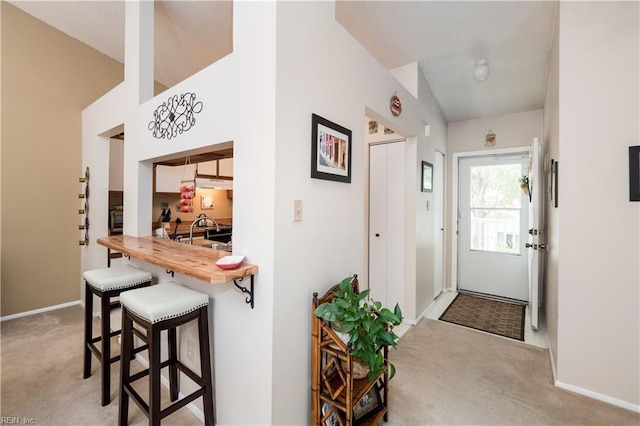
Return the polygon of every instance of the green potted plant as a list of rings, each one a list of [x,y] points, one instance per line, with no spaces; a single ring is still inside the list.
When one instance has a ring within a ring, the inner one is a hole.
[[[368,375],[371,380],[384,371],[384,356],[381,347],[386,345],[395,348],[399,337],[392,331],[394,327],[400,324],[402,320],[402,311],[397,303],[393,311],[381,306],[381,302],[368,299],[369,289],[356,294],[351,283],[352,277],[346,277],[339,285],[332,300],[321,304],[315,309],[315,315],[331,323],[334,329],[349,336],[347,344],[353,358],[363,360],[369,371]],[[389,367],[390,378],[395,375],[395,367],[390,362]]]
[[[522,175],[519,179],[520,186],[525,194],[529,195],[529,179],[528,175]]]

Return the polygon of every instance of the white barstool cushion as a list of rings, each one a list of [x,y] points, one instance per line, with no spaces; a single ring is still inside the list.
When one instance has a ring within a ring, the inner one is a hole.
[[[137,315],[153,324],[154,323],[173,318],[179,317],[208,305],[209,303],[209,295],[188,288],[173,282],[167,282],[143,288],[130,290],[120,293],[120,303],[129,310]]]
[[[90,270],[84,272],[83,276],[87,283],[93,287],[102,291],[107,291],[132,287],[152,280],[152,276],[149,272],[140,270],[130,265]]]

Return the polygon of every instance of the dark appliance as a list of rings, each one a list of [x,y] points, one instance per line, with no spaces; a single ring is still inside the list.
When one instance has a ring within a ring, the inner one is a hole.
[[[209,240],[218,241],[218,242],[227,243],[231,241],[232,237],[232,226],[227,226],[221,225],[219,231],[214,227],[205,229],[205,238]]]
[[[123,210],[110,210],[109,223],[110,234],[122,234],[123,230]]]

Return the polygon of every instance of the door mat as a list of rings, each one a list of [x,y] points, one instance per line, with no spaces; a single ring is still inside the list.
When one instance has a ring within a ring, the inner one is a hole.
[[[439,320],[484,331],[490,333],[522,341],[524,340],[525,306],[517,304],[499,301],[467,294],[459,293],[439,318]]]

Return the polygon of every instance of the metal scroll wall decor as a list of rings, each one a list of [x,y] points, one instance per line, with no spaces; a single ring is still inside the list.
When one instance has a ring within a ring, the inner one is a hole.
[[[201,101],[196,102],[196,94],[188,92],[180,95],[173,95],[153,112],[154,120],[150,122],[148,128],[152,131],[152,135],[159,139],[171,139],[184,132],[192,128],[195,124],[195,114],[202,112],[203,104]]]
[[[89,233],[88,235],[89,225],[88,213],[89,205],[88,207],[89,197],[89,167],[87,167],[85,173],[84,177],[79,177],[79,182],[85,184],[84,192],[78,194],[78,198],[84,201],[83,208],[79,209],[78,212],[80,215],[84,215],[84,223],[78,226],[79,230],[84,231],[84,238],[78,241],[80,245],[89,245]]]

